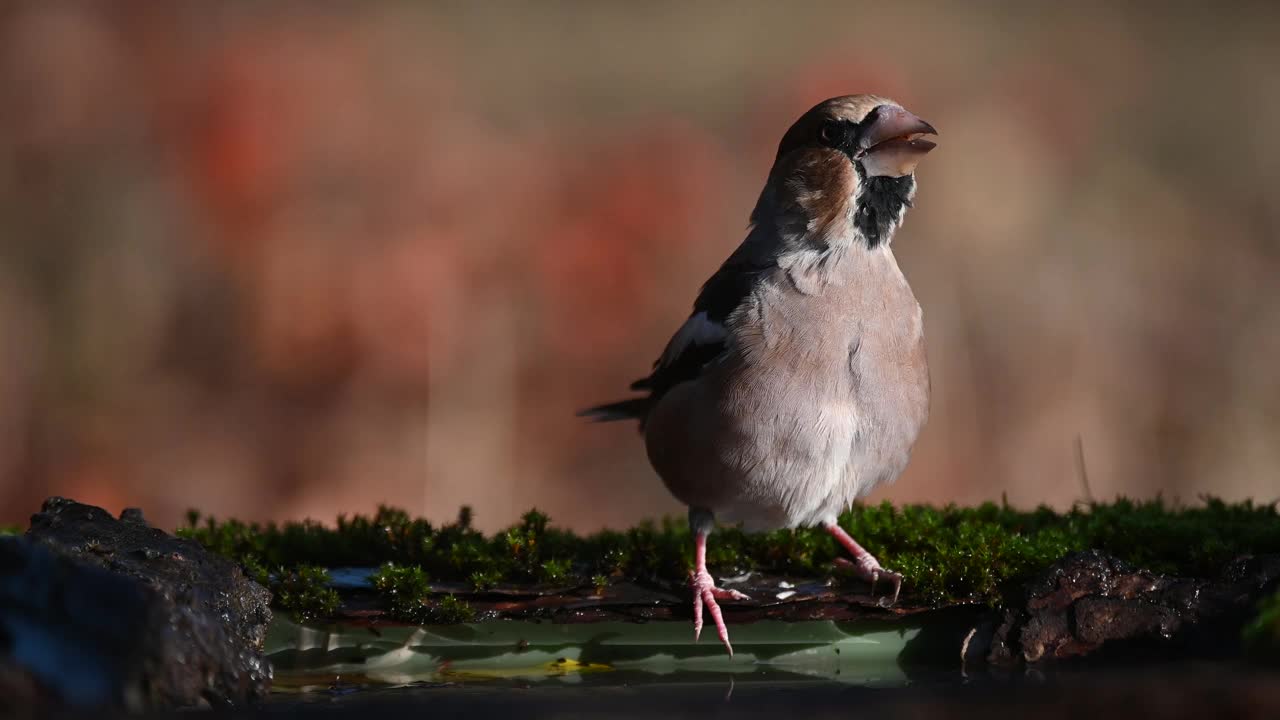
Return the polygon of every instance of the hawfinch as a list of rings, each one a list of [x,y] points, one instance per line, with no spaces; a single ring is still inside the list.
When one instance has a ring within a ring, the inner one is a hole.
[[[732,650],[717,599],[747,600],[740,591],[717,588],[706,566],[706,543],[716,519],[742,523],[747,530],[822,525],[853,557],[839,560],[869,581],[890,580],[896,602],[903,577],[886,569],[837,524],[837,516],[855,500],[901,474],[928,413],[930,389],[920,307],[896,261],[890,245],[916,193],[915,167],[935,145],[923,136],[937,134],[933,127],[889,99],[855,94],[826,100],[802,115],[783,136],[744,241],[702,287],[689,317],[671,338],[649,375],[630,386],[645,395],[585,410],[582,414],[599,420],[638,419],[650,461],[670,492],[689,507],[689,522],[695,538],[695,568],[692,576],[695,640],[700,633],[704,604],[731,656]]]

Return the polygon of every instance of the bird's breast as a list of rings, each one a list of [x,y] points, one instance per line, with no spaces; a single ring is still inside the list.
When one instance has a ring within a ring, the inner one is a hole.
[[[928,412],[929,386],[921,309],[888,250],[869,253],[865,263],[851,268],[847,277],[836,276],[817,292],[801,292],[785,281],[765,285],[754,299],[753,313],[744,313],[734,331],[741,342],[712,381],[718,384],[719,422],[745,441],[736,444],[736,455],[724,459],[737,468],[751,497],[775,497],[784,505],[791,524],[815,522],[822,516],[839,511],[880,483],[891,481],[902,471]]]
[[[901,471],[928,409],[928,387],[919,307],[894,263],[821,287],[820,292],[802,292],[781,275],[763,284],[729,322],[729,348],[725,356],[704,369],[703,375],[663,396],[650,419],[645,438],[651,460],[670,490],[683,501],[759,527],[811,524],[833,516],[876,484],[893,479]]]

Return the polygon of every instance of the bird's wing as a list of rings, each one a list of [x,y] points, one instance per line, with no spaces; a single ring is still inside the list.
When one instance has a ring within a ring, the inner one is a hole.
[[[642,423],[655,402],[671,388],[683,382],[697,378],[705,366],[724,353],[728,336],[726,322],[730,316],[750,295],[765,273],[776,266],[774,251],[776,244],[775,235],[753,224],[752,231],[739,247],[703,285],[688,319],[673,335],[648,376],[635,381],[630,386],[632,390],[647,392],[647,396],[632,398],[583,410],[578,414],[600,421],[639,419]]]
[[[631,389],[648,391],[654,400],[679,383],[696,378],[707,364],[717,358],[724,351],[728,334],[725,325],[728,318],[747,298],[769,265],[754,262],[736,252],[704,284],[695,302],[691,315],[672,337],[661,355],[655,362],[650,375],[633,383]]]

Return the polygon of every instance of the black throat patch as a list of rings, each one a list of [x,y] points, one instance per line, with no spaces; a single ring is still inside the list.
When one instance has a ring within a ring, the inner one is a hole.
[[[854,216],[854,224],[866,239],[871,248],[888,239],[905,208],[911,207],[911,195],[915,185],[914,177],[910,175],[899,177],[866,177],[865,170],[860,162],[854,161],[861,185],[861,191],[856,199],[857,205]]]

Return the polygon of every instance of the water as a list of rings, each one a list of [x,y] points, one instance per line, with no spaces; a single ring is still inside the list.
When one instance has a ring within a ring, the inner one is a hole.
[[[669,622],[641,623],[608,622],[581,624],[511,621],[420,628],[405,626],[370,627],[366,626],[303,627],[284,620],[272,625],[266,649],[276,671],[275,687],[281,692],[339,692],[343,687],[378,688],[469,684],[625,686],[735,680],[775,683],[818,680],[847,685],[890,687],[906,685],[910,678],[898,658],[921,630],[904,622],[894,626],[815,621],[794,623],[769,621],[733,626],[734,657],[730,657],[712,634],[695,645],[689,624]]]
[[[315,713],[357,717],[515,717],[706,718],[711,716],[832,718],[863,717],[1086,718],[1140,715],[1144,718],[1280,717],[1280,672],[1231,660],[1196,662],[1154,659],[1088,662],[1008,670],[988,667],[962,668],[952,634],[943,642],[924,642],[931,628],[917,623],[761,622],[731,626],[736,654],[730,659],[713,636],[695,645],[687,622],[607,622],[578,624],[524,621],[492,621],[469,625],[427,627],[348,625],[307,628],[279,619],[269,633],[267,650],[276,668],[275,692],[268,703],[252,712],[256,715]]]

